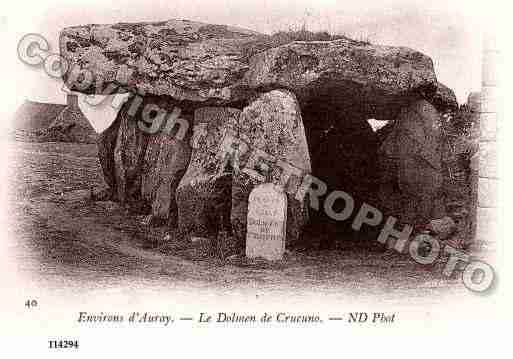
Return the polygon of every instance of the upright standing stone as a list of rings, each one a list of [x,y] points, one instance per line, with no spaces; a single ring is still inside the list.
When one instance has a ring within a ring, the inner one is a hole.
[[[172,120],[172,114],[168,116],[163,129],[150,136],[144,160],[145,165],[141,181],[141,197],[151,205],[151,215],[152,223],[168,223],[171,228],[177,227],[177,207],[175,197],[176,190],[180,181],[185,173],[190,160],[191,148],[189,143],[192,131],[188,129],[188,123],[192,123],[192,115],[184,113],[180,115],[180,122]],[[171,104],[166,108],[166,102],[158,105],[169,114],[175,109]]]
[[[246,256],[251,259],[260,257],[271,261],[282,260],[285,249],[285,244],[287,213],[287,197],[280,186],[275,185],[271,183],[265,183],[254,188],[249,197],[247,224],[246,247]]]
[[[243,241],[246,236],[246,224],[249,196],[253,188],[259,184],[272,182],[279,185],[286,193],[288,198],[287,235],[287,243],[291,243],[299,239],[303,228],[308,219],[308,208],[305,200],[296,200],[295,195],[304,175],[311,173],[310,157],[300,108],[295,95],[286,90],[274,90],[261,95],[243,109],[236,130],[237,135],[244,145],[238,147],[238,162],[240,166],[240,171],[234,171],[232,193],[231,223],[236,236],[239,241]]]
[[[214,237],[221,226],[218,222],[221,216],[228,222],[230,217],[232,177],[230,163],[224,158],[222,148],[224,139],[227,133],[233,133],[240,116],[241,111],[237,109],[224,107],[204,107],[196,110],[194,114],[194,125],[192,139],[192,152],[189,165],[176,191],[176,198],[178,209],[178,226],[183,233],[204,237]],[[225,227],[230,227],[227,222]]]
[[[117,188],[115,166],[114,154],[118,136],[120,125],[124,113],[124,109],[116,117],[113,123],[98,136],[97,140],[98,154],[99,160],[106,184],[109,186],[113,198],[117,199]]]
[[[114,170],[116,190],[116,197],[120,204],[124,206],[134,208],[141,204],[141,175],[143,171],[145,153],[147,148],[149,135],[141,131],[137,125],[137,117],[141,111],[140,110],[132,115],[130,111],[130,103],[125,103],[121,108],[118,114],[120,118],[119,128],[114,149]]]
[[[382,182],[380,190],[380,197],[383,204],[382,208],[389,214],[395,216],[403,222],[411,224],[427,224],[429,220],[443,218],[445,214],[441,199],[441,193],[443,182],[440,145],[440,132],[436,125],[440,115],[434,106],[425,100],[419,100],[413,102],[407,107],[402,110],[391,133],[389,133],[379,150],[382,174]]]
[[[141,97],[135,96],[123,104],[113,124],[99,137],[99,157],[107,184],[112,188],[115,199],[125,206],[141,214],[151,214],[151,223],[162,224],[169,220],[172,226],[176,226],[176,216],[175,191],[188,165],[191,151],[189,143],[190,137],[189,124],[192,120],[192,113],[182,110],[166,97],[152,96]]]

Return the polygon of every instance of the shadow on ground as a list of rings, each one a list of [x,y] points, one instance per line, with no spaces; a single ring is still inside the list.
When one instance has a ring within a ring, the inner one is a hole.
[[[366,292],[398,292],[413,296],[438,295],[452,289],[461,290],[462,286],[456,278],[447,279],[442,276],[443,263],[426,266],[415,263],[409,257],[376,249],[370,250],[365,246],[341,245],[337,250],[297,250],[288,252],[283,263],[273,265],[258,263],[250,265],[234,265],[211,257],[202,243],[192,244],[179,240],[163,243],[164,229],[149,228],[141,223],[141,217],[131,216],[113,202],[93,202],[89,199],[90,187],[104,185],[95,146],[64,143],[30,143],[14,142],[9,144],[9,171],[10,185],[9,208],[11,215],[10,235],[20,271],[31,273],[35,278],[56,277],[71,281],[104,283],[121,278],[137,278],[142,281],[163,281],[175,285],[182,283],[208,287],[239,288],[314,290],[331,290]]]

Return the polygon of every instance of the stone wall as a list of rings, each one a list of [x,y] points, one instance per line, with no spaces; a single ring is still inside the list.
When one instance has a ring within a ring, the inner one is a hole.
[[[487,37],[484,42],[482,76],[480,135],[478,165],[478,194],[476,240],[480,243],[495,249],[499,233],[498,229],[500,221],[499,197],[498,193],[500,185],[498,162],[499,121],[500,121],[498,92],[497,59],[499,55],[493,38]]]

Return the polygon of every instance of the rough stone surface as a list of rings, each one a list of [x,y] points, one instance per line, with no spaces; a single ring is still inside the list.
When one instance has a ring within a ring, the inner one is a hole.
[[[438,82],[435,94],[430,101],[439,111],[454,110],[458,109],[458,104],[456,96],[453,90],[449,88],[442,83]]]
[[[233,179],[231,220],[233,229],[237,238],[246,239],[246,225],[249,194],[255,186],[264,182],[271,182],[279,184],[286,190],[288,199],[287,224],[287,239],[289,243],[298,240],[302,229],[308,219],[308,211],[306,201],[299,201],[294,197],[304,175],[311,172],[311,163],[300,110],[296,97],[291,92],[284,90],[274,90],[260,96],[243,109],[237,130],[238,135],[248,146],[248,150],[240,153],[241,170],[236,172]],[[276,161],[281,161],[297,171],[286,184],[282,177],[282,171]],[[254,169],[256,176],[247,171]],[[257,164],[252,166],[253,158]]]
[[[434,219],[429,222],[427,229],[431,230],[436,234],[438,239],[443,240],[448,237],[456,231],[456,224],[452,218],[447,216],[439,219]]]
[[[105,181],[110,188],[116,192],[116,184],[114,154],[117,139],[123,112],[121,110],[113,123],[98,136],[97,142],[99,159],[102,169]]]
[[[167,95],[179,100],[187,100],[199,102],[225,103],[234,99],[234,91],[249,66],[243,50],[246,44],[253,42],[261,35],[248,30],[221,25],[214,25],[184,20],[172,20],[152,23],[121,23],[110,25],[89,25],[66,28],[60,34],[60,50],[62,55],[68,59],[77,72],[85,70],[93,75],[91,83],[70,81],[75,83],[72,89],[89,93],[102,92],[105,86],[123,84],[125,90],[156,95]],[[76,76],[71,70],[64,78],[73,80]],[[115,93],[123,90],[116,88]]]
[[[425,100],[420,100],[413,103],[402,111],[393,130],[387,137],[379,149],[380,161],[382,172],[380,191],[383,207],[406,223],[415,224],[424,224],[433,218],[443,218],[445,214],[441,193],[441,189],[443,181],[441,161],[440,140],[440,132],[437,126],[438,120],[440,115],[434,107]]]
[[[232,170],[229,161],[224,161],[222,147],[225,137],[235,134],[234,130],[239,119],[241,111],[233,108],[205,107],[195,111],[190,163],[176,191],[176,198],[178,206],[178,221],[180,230],[185,233],[189,233],[196,236],[203,236],[214,237],[221,226],[220,218],[222,214],[224,222],[224,228],[229,227],[231,200]]]
[[[250,59],[250,69],[244,76],[251,88],[273,89],[278,87],[290,89],[297,95],[302,106],[318,99],[319,94],[331,93],[346,100],[349,95],[353,103],[361,106],[361,112],[368,118],[379,118],[385,113],[390,113],[402,106],[404,99],[417,90],[422,89],[429,97],[435,94],[437,83],[431,59],[419,52],[406,48],[374,45],[342,39],[333,41],[294,42],[259,53]]]
[[[141,190],[142,198],[147,202],[151,204],[151,214],[153,223],[167,221],[171,227],[176,227],[177,223],[177,207],[175,197],[176,189],[186,170],[189,163],[191,152],[191,148],[189,143],[191,131],[186,131],[186,137],[181,139],[176,135],[178,131],[161,131],[149,137],[144,162],[144,169],[141,180]],[[161,103],[161,107],[171,113],[172,107],[166,109]],[[189,122],[193,119],[189,117]]]
[[[99,186],[100,187],[95,187],[91,188],[91,200],[98,202],[99,201],[110,201],[112,198],[112,191],[111,187]]]
[[[151,214],[151,219],[161,222],[169,220],[171,225],[176,225],[176,216],[175,191],[177,186],[187,167],[190,155],[190,147],[188,142],[190,138],[190,131],[185,132],[186,136],[182,138],[177,137],[178,126],[167,129],[168,120],[174,106],[167,98],[149,97],[144,99],[134,111],[130,110],[135,102],[129,101],[122,106],[114,123],[102,134],[99,149],[100,159],[106,180],[113,190],[115,199],[123,205],[140,213]],[[160,123],[153,127],[142,122],[144,109],[148,106],[158,106],[165,116],[154,115],[152,124]],[[191,120],[186,113],[182,113],[180,117]],[[148,129],[143,131],[142,124]]]
[[[60,35],[60,53],[69,60],[71,70],[63,78],[73,90],[86,93],[119,92],[129,91],[155,95],[167,95],[178,101],[189,101],[210,105],[225,105],[248,99],[258,91],[286,88],[295,92],[302,105],[315,97],[319,91],[337,91],[341,94],[349,92],[357,102],[365,105],[365,111],[370,118],[383,113],[383,109],[391,105],[398,106],[401,99],[421,89],[430,96],[435,95],[437,83],[431,58],[417,51],[403,47],[380,46],[347,39],[328,41],[294,42],[275,47],[269,37],[248,30],[219,25],[213,25],[181,20],[172,20],[152,23],[122,23],[110,25],[88,25],[65,28]]]
[[[116,198],[122,205],[131,207],[141,205],[141,175],[143,171],[144,159],[149,137],[143,132],[138,129],[136,117],[129,115],[130,105],[127,103],[122,106],[118,115],[120,123],[114,151],[114,170],[116,189]]]

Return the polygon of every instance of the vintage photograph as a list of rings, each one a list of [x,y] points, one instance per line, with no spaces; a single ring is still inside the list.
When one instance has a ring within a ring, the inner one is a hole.
[[[166,287],[192,299],[202,290],[250,298],[280,293],[290,298],[307,294],[313,303],[310,315],[279,313],[272,320],[293,323],[316,323],[332,321],[363,321],[346,308],[330,317],[315,314],[316,303],[326,297],[399,303],[404,301],[434,303],[493,295],[497,282],[497,230],[499,214],[497,142],[498,115],[497,64],[500,52],[494,37],[475,15],[457,6],[414,2],[217,1],[97,3],[88,7],[79,2],[45,8],[37,5],[25,19],[2,17],[2,28],[11,45],[4,55],[12,59],[17,91],[12,91],[2,140],[6,162],[4,173],[7,255],[12,261],[12,271],[34,286],[66,292],[120,288]],[[68,320],[79,323],[124,320],[106,312],[90,313],[86,305]],[[175,320],[201,322],[207,315],[182,309]],[[256,318],[227,312],[214,318],[221,321],[248,322]],[[368,314],[369,321],[394,322],[401,313]],[[27,306],[42,306],[36,295]],[[154,317],[168,326],[172,317]]]

